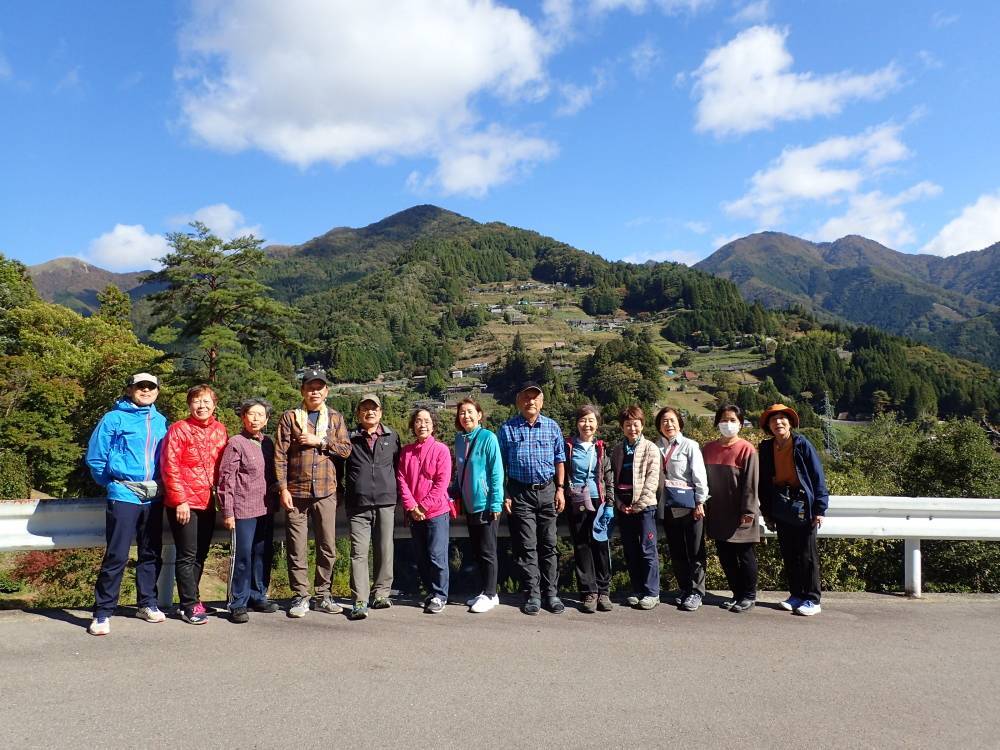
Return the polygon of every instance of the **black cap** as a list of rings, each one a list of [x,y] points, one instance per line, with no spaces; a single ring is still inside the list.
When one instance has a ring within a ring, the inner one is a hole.
[[[543,389],[536,382],[532,381],[524,381],[517,392],[517,396],[519,396],[526,391],[533,390],[543,393]]]
[[[308,367],[304,369],[301,382],[303,385],[314,380],[319,380],[328,385],[329,383],[325,369],[320,368]]]

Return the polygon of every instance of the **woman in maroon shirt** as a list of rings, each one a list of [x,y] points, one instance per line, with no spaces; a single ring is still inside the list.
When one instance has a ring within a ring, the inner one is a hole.
[[[276,479],[274,464],[274,443],[263,432],[271,412],[271,405],[263,399],[247,399],[237,409],[243,424],[243,432],[232,437],[224,450],[220,466],[218,491],[225,527],[233,532],[229,588],[229,610],[232,623],[248,622],[248,608],[258,612],[274,613],[279,607],[267,598],[273,554],[273,515],[277,508]]]

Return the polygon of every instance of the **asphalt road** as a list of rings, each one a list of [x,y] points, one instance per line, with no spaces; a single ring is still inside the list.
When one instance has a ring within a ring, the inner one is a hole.
[[[110,637],[87,636],[88,612],[64,611],[0,612],[0,748],[55,747],[505,747],[844,747],[1000,747],[1000,597],[936,595],[917,601],[891,596],[843,593],[825,596],[822,615],[804,619],[778,610],[774,592],[754,612],[739,616],[708,605],[692,615],[663,604],[649,613],[618,608],[610,614],[521,615],[513,605],[475,616],[456,604],[434,617],[403,603],[360,622],[314,612],[298,621],[283,615],[253,615],[249,625],[233,625],[219,618],[199,628],[174,620],[152,625],[125,614],[113,618]]]

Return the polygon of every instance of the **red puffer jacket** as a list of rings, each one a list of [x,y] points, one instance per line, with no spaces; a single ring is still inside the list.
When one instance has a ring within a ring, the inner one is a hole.
[[[165,506],[174,507],[187,502],[192,510],[203,510],[209,507],[212,487],[217,483],[219,460],[228,440],[227,429],[214,416],[204,425],[192,417],[172,424],[168,430],[160,456],[161,477],[165,487]]]

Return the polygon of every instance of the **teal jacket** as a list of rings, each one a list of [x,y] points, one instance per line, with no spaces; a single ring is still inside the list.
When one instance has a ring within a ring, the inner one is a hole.
[[[455,444],[455,467],[451,493],[453,497],[458,495],[456,491],[465,465],[468,446],[472,442],[472,450],[468,459],[469,465],[465,473],[461,495],[466,512],[475,513],[486,511],[497,513],[502,511],[504,487],[504,476],[502,460],[497,437],[494,433],[479,426],[470,433],[457,432]]]

